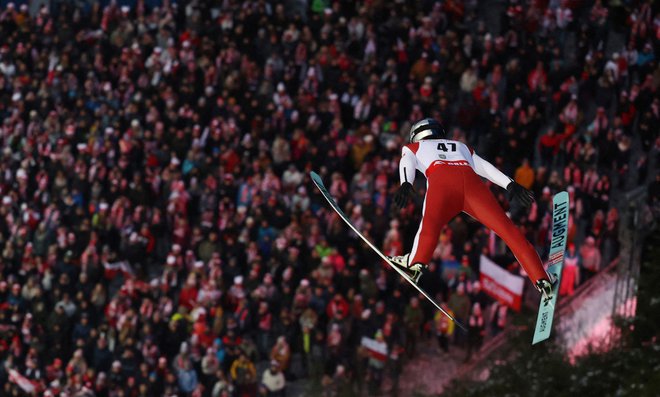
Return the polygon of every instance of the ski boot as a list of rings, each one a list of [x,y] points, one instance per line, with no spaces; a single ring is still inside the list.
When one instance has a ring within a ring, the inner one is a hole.
[[[553,287],[556,282],[556,278],[551,276],[550,280],[544,279],[538,280],[536,284],[537,289],[542,295],[544,300],[547,301],[551,300],[554,296]]]
[[[387,256],[390,262],[401,269],[407,276],[411,280],[416,284],[417,284],[422,274],[422,271],[424,267],[421,263],[416,263],[408,267],[409,253],[401,256]]]

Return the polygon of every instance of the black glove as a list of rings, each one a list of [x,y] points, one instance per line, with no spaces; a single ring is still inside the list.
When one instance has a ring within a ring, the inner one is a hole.
[[[409,197],[413,195],[414,190],[412,184],[408,182],[404,182],[398,189],[395,193],[394,197],[394,201],[396,205],[400,208],[405,207],[408,201]]]
[[[509,202],[517,201],[519,203],[524,207],[528,209],[534,200],[533,193],[514,181],[511,181],[507,186],[508,198]]]

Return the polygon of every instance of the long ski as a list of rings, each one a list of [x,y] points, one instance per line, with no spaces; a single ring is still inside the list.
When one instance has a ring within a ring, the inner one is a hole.
[[[465,331],[468,329],[448,313],[438,304],[418,285],[402,270],[396,265],[391,262],[388,257],[384,254],[365,237],[353,224],[347,216],[338,205],[325,187],[321,178],[318,174],[311,170],[310,175],[313,182],[330,205],[340,217],[367,245],[391,267],[398,273],[421,294],[441,312],[451,320],[458,326]]]
[[[550,300],[543,296],[541,297],[532,344],[536,344],[549,338],[551,331],[557,299],[558,297],[564,260],[564,256],[568,231],[569,213],[569,194],[564,191],[556,194],[553,198],[552,231],[551,245],[549,255],[547,272],[556,278],[556,282],[553,286],[553,296]]]

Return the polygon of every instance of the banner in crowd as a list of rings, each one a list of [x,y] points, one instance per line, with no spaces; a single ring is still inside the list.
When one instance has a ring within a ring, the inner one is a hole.
[[[525,278],[512,274],[498,265],[488,258],[482,255],[480,258],[480,280],[482,285],[482,289],[492,297],[501,303],[519,312],[521,306]]]
[[[37,389],[35,382],[33,382],[29,379],[24,376],[14,369],[11,369],[8,371],[9,375],[9,381],[14,383],[19,386],[22,391],[29,394],[36,393]]]
[[[118,261],[120,262],[109,263],[107,262],[103,263],[104,270],[104,274],[107,279],[113,279],[121,273],[125,278],[132,278],[134,274],[133,270],[128,261]]]
[[[385,362],[387,359],[388,352],[387,349],[387,344],[384,342],[380,342],[375,339],[369,338],[364,336],[361,340],[361,346],[365,347],[369,353],[370,357],[371,357],[377,360]]]
[[[442,270],[442,276],[445,281],[449,280],[454,277],[454,276],[458,270],[461,266],[459,262],[455,260],[444,260],[443,259],[441,268]]]

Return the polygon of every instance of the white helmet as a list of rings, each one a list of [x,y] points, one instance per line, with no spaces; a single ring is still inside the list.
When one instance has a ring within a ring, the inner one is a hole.
[[[444,137],[446,134],[443,126],[439,122],[432,118],[426,118],[417,122],[411,127],[410,132],[410,136],[409,141],[412,143],[417,142],[423,139],[431,138],[431,139],[435,138],[436,139]]]

